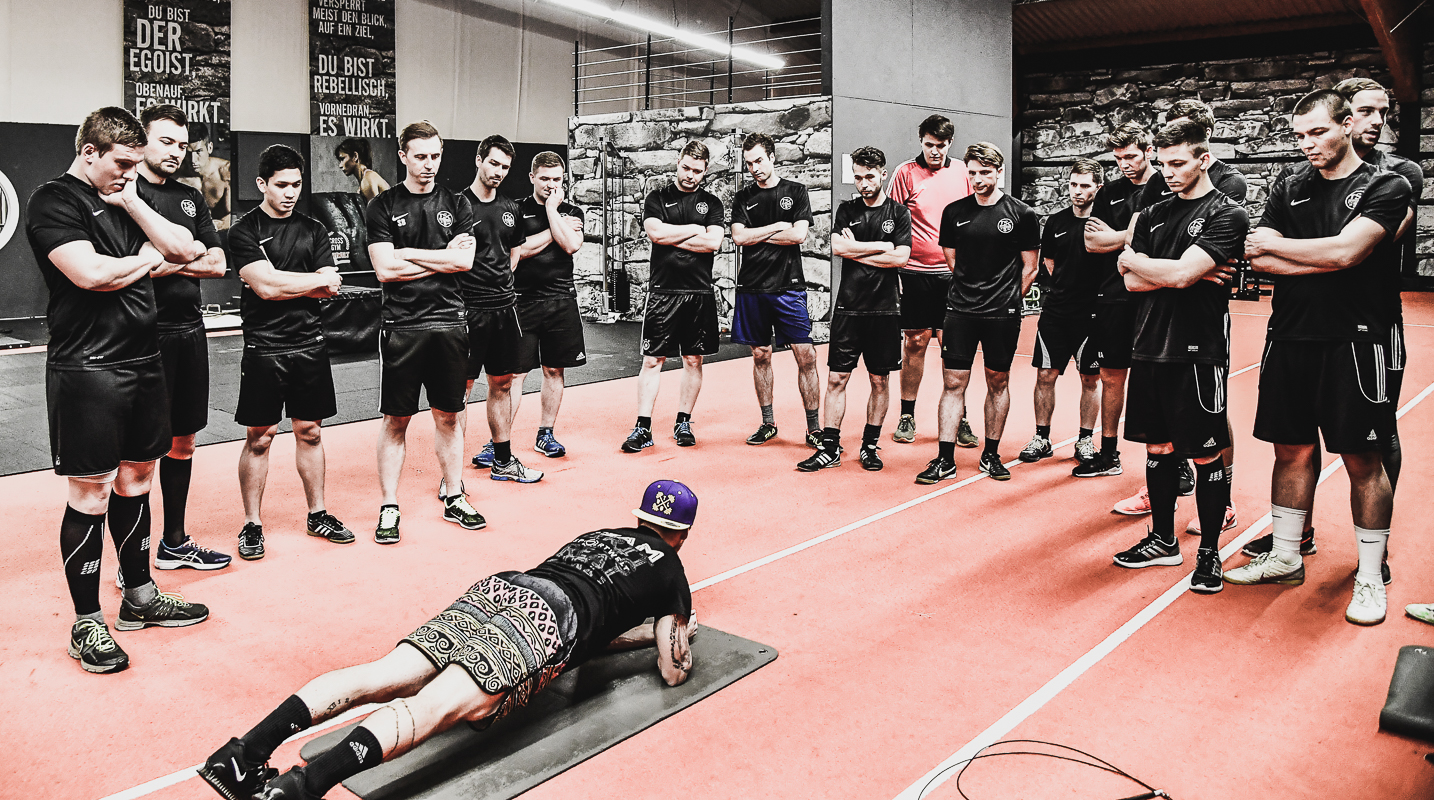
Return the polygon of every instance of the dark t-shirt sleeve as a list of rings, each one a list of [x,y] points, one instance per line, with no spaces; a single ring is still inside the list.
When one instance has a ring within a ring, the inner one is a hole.
[[[219,236],[209,208],[202,200],[201,194],[195,204],[196,208],[195,229],[195,238],[204,245],[207,249],[220,248],[221,244]]]
[[[1241,206],[1231,203],[1222,206],[1219,211],[1206,221],[1193,245],[1199,247],[1212,257],[1215,264],[1223,264],[1243,253],[1243,243],[1249,230],[1248,215]]]
[[[383,243],[393,243],[389,210],[388,193],[384,193],[375,198],[368,205],[365,216],[366,233],[368,244]]]
[[[38,246],[37,257],[43,258],[60,246],[76,241],[91,241],[81,215],[87,213],[76,204],[64,200],[58,192],[47,185],[34,195],[28,209],[28,225],[31,235]],[[125,213],[120,208],[106,213]]]
[[[1131,248],[1134,252],[1149,256],[1151,255],[1152,245],[1150,239],[1150,215],[1142,212],[1137,220],[1132,236]]]
[[[1215,187],[1237,204],[1241,206],[1245,205],[1248,193],[1248,184],[1242,173],[1233,169],[1223,176],[1220,184]]]
[[[704,224],[707,227],[717,227],[722,228],[724,224],[724,210],[722,202],[713,195],[707,201],[708,211],[705,217]]]
[[[228,242],[229,253],[232,260],[232,265],[237,271],[255,262],[268,260],[258,244],[257,227],[246,219],[241,219],[230,231]]]
[[[1418,164],[1410,160],[1404,159],[1397,162],[1393,169],[1396,173],[1402,175],[1410,185],[1410,208],[1417,208],[1423,184],[1423,173]]]
[[[313,271],[317,272],[320,268],[336,266],[333,257],[332,247],[327,230],[322,224],[315,224],[313,228],[311,240],[311,257],[310,262]]]
[[[951,203],[942,212],[938,241],[939,247],[955,249],[958,245],[959,237],[953,211],[955,204]]]
[[[895,246],[899,247],[903,246],[910,247],[912,236],[911,230],[912,226],[910,213],[906,206],[899,206],[894,209],[893,217],[895,224],[894,229],[887,239]]]
[[[799,184],[795,184],[792,195],[793,194],[795,206],[794,211],[794,221],[806,220],[809,224],[814,224],[814,217],[812,212],[807,188],[803,185]]]
[[[1276,180],[1271,189],[1263,210],[1258,226],[1270,229],[1288,236],[1288,215],[1289,211],[1288,202],[1289,197],[1288,193],[1289,179],[1282,177],[1287,173],[1281,172],[1281,179]]]
[[[839,233],[851,224],[852,220],[846,203],[841,203],[837,208],[833,216],[832,229],[833,233]]]
[[[1357,209],[1359,214],[1380,224],[1392,238],[1408,212],[1412,189],[1401,175],[1391,172],[1384,172],[1375,177],[1361,197]]]
[[[664,609],[654,615],[659,619],[670,614],[686,619],[690,617],[692,607],[691,590],[684,571],[678,569],[672,577],[672,587],[668,595],[669,600]]]
[[[734,197],[731,222],[734,226],[740,224],[749,227],[753,227],[747,214],[746,204],[747,194],[740,193]]]
[[[1018,224],[1018,236],[1019,246],[1022,251],[1037,250],[1041,245],[1041,233],[1039,216],[1034,210],[1028,207],[1021,214]]]
[[[456,216],[454,231],[459,234],[466,233],[471,233],[475,223],[475,219],[472,205],[469,199],[462,194],[456,194],[455,201]]]
[[[654,219],[660,222],[666,222],[663,204],[660,195],[660,190],[654,190],[648,194],[644,203],[644,208],[643,219]]]
[[[1055,226],[1050,223],[1056,218],[1052,215],[1047,221],[1042,232],[1040,242],[1040,259],[1043,263],[1046,259],[1054,260],[1055,238],[1054,240]]]
[[[580,220],[585,219],[582,209],[569,203],[564,202],[559,205],[559,215],[562,216],[574,217]]]

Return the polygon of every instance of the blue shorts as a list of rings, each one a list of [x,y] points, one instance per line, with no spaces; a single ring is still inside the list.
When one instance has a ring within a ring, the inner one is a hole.
[[[812,343],[806,293],[803,289],[773,294],[737,293],[732,333],[732,342],[754,346],[771,346],[775,331],[775,344],[779,346],[800,343]]]

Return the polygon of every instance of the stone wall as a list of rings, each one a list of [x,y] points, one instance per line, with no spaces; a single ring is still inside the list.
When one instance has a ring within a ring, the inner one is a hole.
[[[1249,182],[1248,202],[1252,218],[1259,218],[1270,182],[1285,164],[1301,159],[1290,132],[1289,112],[1300,96],[1314,89],[1330,87],[1348,77],[1370,77],[1388,86],[1391,82],[1381,52],[1375,48],[1272,57],[1257,57],[1196,63],[1156,64],[1137,68],[1031,73],[1020,76],[1018,83],[1020,110],[1016,121],[1023,138],[1021,196],[1045,216],[1067,205],[1065,183],[1067,166],[1077,157],[1090,156],[1109,164],[1108,178],[1119,177],[1103,139],[1117,125],[1133,120],[1153,129],[1166,122],[1166,112],[1176,100],[1196,96],[1211,106],[1218,125],[1211,140],[1214,154],[1241,170]],[[1416,247],[1421,275],[1434,276],[1434,128],[1434,46],[1426,50],[1420,149],[1425,176]],[[1389,149],[1397,142],[1400,112],[1396,103],[1383,135]]]
[[[739,187],[752,181],[742,168],[740,141],[748,132],[768,133],[776,142],[777,174],[808,186],[815,221],[802,252],[814,337],[826,341],[828,326],[825,320],[831,305],[832,271],[830,249],[832,165],[831,102],[828,96],[575,117],[569,120],[569,148],[573,178],[572,201],[585,210],[587,244],[576,256],[576,277],[580,304],[587,315],[602,309],[601,245],[602,225],[602,187],[597,160],[600,137],[604,135],[620,155],[609,158],[609,214],[614,228],[610,259],[624,259],[630,285],[631,309],[623,318],[640,320],[645,302],[651,244],[643,233],[641,213],[646,194],[672,181],[681,148],[691,139],[701,139],[713,154],[704,187],[722,200],[729,225],[732,197]],[[734,251],[729,231],[714,267],[723,331],[730,329],[735,286]]]

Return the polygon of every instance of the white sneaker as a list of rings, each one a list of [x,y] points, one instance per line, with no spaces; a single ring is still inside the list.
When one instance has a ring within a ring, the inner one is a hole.
[[[1387,596],[1385,588],[1380,582],[1367,582],[1356,577],[1352,599],[1346,611],[1346,620],[1352,623],[1362,625],[1374,625],[1385,621],[1387,610]]]
[[[526,484],[540,481],[544,475],[542,471],[524,466],[514,455],[507,464],[499,464],[496,460],[491,468],[490,478],[495,481],[513,481]]]
[[[1226,583],[1241,585],[1268,584],[1303,585],[1305,574],[1302,559],[1297,564],[1289,564],[1272,551],[1258,556],[1246,565],[1226,571],[1223,576]]]

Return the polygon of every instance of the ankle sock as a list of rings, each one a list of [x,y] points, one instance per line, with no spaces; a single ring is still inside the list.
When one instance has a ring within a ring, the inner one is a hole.
[[[1093,428],[1088,428],[1083,427],[1079,429],[1079,438],[1089,438],[1093,437]]]
[[[691,414],[683,412],[678,412],[676,416],[676,424],[680,424],[686,422],[691,422]]]
[[[879,440],[881,429],[880,425],[868,424],[864,426],[862,440],[864,445],[871,444],[873,445]]]
[[[916,401],[902,399],[900,402],[900,414],[914,416],[915,405]]]
[[[987,454],[998,455],[999,439],[986,438],[983,451],[983,455]]]
[[[763,424],[770,425],[775,425],[773,406],[771,404],[760,406],[761,415]]]
[[[822,429],[822,436],[821,434],[823,448],[834,453],[838,451],[840,438],[840,429],[833,427],[827,427]]]
[[[1036,425],[1036,432],[1037,436],[1048,440],[1050,439],[1051,427],[1050,425]]]
[[[1101,455],[1115,455],[1118,451],[1118,438],[1114,436],[1102,436],[1100,450]]]
[[[955,442],[939,441],[938,444],[940,457],[949,463],[954,463],[955,453]]]
[[[1301,509],[1294,509],[1272,504],[1271,508],[1273,545],[1272,552],[1283,559],[1286,563],[1295,564],[1301,563],[1300,544],[1307,512]]]
[[[1358,550],[1358,560],[1357,579],[1382,586],[1382,563],[1384,559],[1390,533],[1390,529],[1373,530],[1354,526]]]
[[[512,458],[511,441],[506,441],[500,442],[494,441],[494,464],[507,464]],[[455,487],[449,487],[451,492]]]
[[[321,798],[331,789],[342,781],[363,771],[379,765],[384,761],[381,745],[371,731],[360,725],[340,742],[311,761],[305,768],[306,790]]]
[[[650,431],[652,427],[652,420],[650,416],[638,416],[636,422],[636,427],[642,428]]]
[[[815,431],[821,429],[821,425],[819,409],[805,409],[806,422],[808,431]]]
[[[306,704],[296,695],[291,695],[273,711],[242,737],[245,747],[245,756],[248,763],[257,765],[266,762],[277,748],[288,738],[296,733],[308,729],[312,724],[311,714]]]

